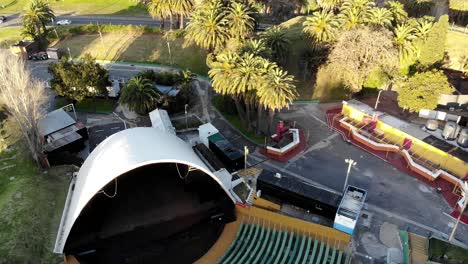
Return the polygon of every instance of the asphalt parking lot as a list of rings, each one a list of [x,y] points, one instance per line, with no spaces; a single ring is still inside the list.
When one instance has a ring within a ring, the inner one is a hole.
[[[90,152],[94,150],[94,148],[98,145],[108,137],[116,133],[125,129],[124,124],[121,122],[117,123],[113,123],[104,125],[98,125],[91,127],[88,129],[89,135],[89,140]]]

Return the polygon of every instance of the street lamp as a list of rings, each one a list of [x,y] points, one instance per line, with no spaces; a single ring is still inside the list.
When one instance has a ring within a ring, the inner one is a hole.
[[[69,55],[70,60],[71,62],[72,58],[71,52],[69,47],[67,47],[67,48]]]
[[[465,180],[462,192],[462,195],[463,203],[462,203],[460,212],[456,222],[449,237],[449,240],[447,241],[451,242],[453,239],[456,232],[457,228],[462,216],[463,216],[464,211],[468,205],[468,197],[466,191],[467,193],[468,187],[468,182],[466,181]]]
[[[345,162],[348,163],[348,167],[346,176],[343,190],[343,194],[345,192],[349,177],[350,171],[351,171],[351,167],[353,167],[357,164],[354,160],[350,159],[345,159]]]
[[[247,169],[247,159],[249,152],[249,150],[247,146],[244,146],[244,169]]]
[[[185,117],[186,129],[188,129],[188,124],[187,117],[188,111],[187,110],[188,104],[185,104]]]
[[[379,103],[380,96],[381,94],[384,90],[379,90],[378,96],[375,104],[374,109],[376,110]]]

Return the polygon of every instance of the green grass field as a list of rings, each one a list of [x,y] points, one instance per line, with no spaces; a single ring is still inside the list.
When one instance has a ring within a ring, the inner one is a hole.
[[[468,1],[464,0],[450,0],[450,8],[452,9],[459,10],[468,11]]]
[[[88,53],[99,60],[141,62],[155,63],[190,69],[191,71],[199,74],[206,75],[208,70],[206,63],[206,52],[195,46],[184,47],[184,41],[182,37],[169,42],[172,56],[170,56],[168,45],[163,36],[159,34],[145,34],[141,32],[115,32],[103,34],[102,41],[98,34],[93,34],[77,35],[61,41],[54,46],[65,49],[69,48],[73,57],[78,57]]]
[[[143,5],[138,5],[136,1],[128,0],[93,0],[95,1],[87,0],[54,0],[49,2],[53,10],[58,14],[92,15],[106,15],[139,16],[147,16],[148,14],[146,9]],[[28,0],[0,0],[0,6],[4,6],[4,8],[0,8],[0,14],[4,15],[7,14],[15,14],[23,11],[29,2]]]
[[[0,155],[0,263],[59,263],[60,257],[52,253],[53,246],[61,215],[68,185],[68,181],[65,175],[64,167],[54,168],[46,172],[40,172],[31,160],[22,146],[15,144],[12,151],[3,151]]]
[[[450,64],[451,62],[450,68],[454,69],[459,70],[460,66],[459,59],[462,55],[468,56],[468,34],[464,34],[460,32],[448,31],[446,47],[447,52],[450,57]]]

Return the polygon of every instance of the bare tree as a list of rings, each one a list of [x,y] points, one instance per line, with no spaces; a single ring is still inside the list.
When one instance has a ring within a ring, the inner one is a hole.
[[[26,68],[24,63],[20,58],[13,55],[7,51],[0,51],[0,83],[0,102],[6,110],[9,116],[16,122],[34,160],[40,165],[42,153],[42,147],[43,139],[39,133],[38,122],[43,115],[43,106],[46,101],[46,97],[45,93],[44,84],[38,80],[31,77],[30,73]]]
[[[393,75],[398,67],[398,55],[397,50],[394,46],[391,33],[386,29],[375,30],[367,28],[359,28],[353,30],[347,31],[342,34],[333,48],[329,56],[329,65],[342,79],[345,85],[355,93],[360,91],[365,81],[370,74],[378,68],[388,75]]]

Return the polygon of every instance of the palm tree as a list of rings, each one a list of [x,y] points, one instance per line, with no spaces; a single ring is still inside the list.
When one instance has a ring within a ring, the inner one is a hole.
[[[148,10],[153,19],[160,19],[161,21],[161,26],[163,30],[165,27],[165,19],[170,16],[170,29],[172,30],[173,19],[172,18],[174,10],[174,1],[172,0],[152,0],[148,5]]]
[[[179,24],[179,28],[182,29],[184,28],[184,17],[189,16],[190,14],[193,10],[195,5],[193,0],[173,0],[174,2],[174,8],[175,12],[179,15],[180,19]]]
[[[337,19],[342,27],[343,27],[347,30],[349,30],[363,24],[365,20],[365,16],[362,16],[357,9],[346,9],[348,10],[344,10],[338,14]]]
[[[420,39],[426,40],[429,34],[433,27],[433,23],[427,20],[423,19],[418,19],[415,29],[415,35]]]
[[[196,9],[192,16],[192,19],[189,23],[186,30],[186,39],[191,42],[193,41],[197,45],[210,51],[220,48],[225,44],[230,34],[226,30],[226,25],[227,21],[223,7],[221,2],[216,0],[207,2],[200,7]]]
[[[388,9],[384,8],[374,8],[369,11],[366,19],[369,24],[373,26],[380,27],[390,27],[392,24],[393,17],[391,12]]]
[[[333,13],[322,10],[322,11],[313,13],[312,16],[308,16],[302,25],[304,26],[303,31],[313,38],[314,42],[329,42],[335,39],[335,35],[338,27],[338,22],[333,14]]]
[[[126,105],[130,110],[140,114],[145,114],[156,107],[156,104],[160,98],[160,96],[155,90],[154,86],[150,80],[139,77],[131,78],[123,89],[119,100],[121,104]]]
[[[398,25],[394,30],[394,36],[393,40],[398,47],[400,56],[400,61],[402,61],[412,56],[416,53],[416,48],[413,44],[413,42],[412,42],[415,37],[414,33],[414,29],[411,25],[407,24],[401,24],[403,25]]]
[[[374,1],[366,0],[345,0],[340,8],[340,12],[338,16],[338,20],[339,20],[342,26],[349,30],[356,27],[356,26],[361,25],[365,22],[367,17],[369,17],[370,10],[372,10],[375,5]]]
[[[408,15],[404,8],[404,5],[400,2],[396,0],[392,0],[385,3],[385,7],[389,9],[392,14],[395,25],[400,24],[401,24],[407,20],[408,16]]]
[[[32,34],[37,34],[32,37],[36,37],[42,34],[46,35],[47,31],[46,25],[55,19],[55,16],[53,11],[50,7],[48,3],[43,0],[32,0],[29,4],[23,16],[23,27],[26,29],[22,32],[28,32]],[[42,27],[42,32],[40,31]],[[35,28],[35,30],[32,29]]]
[[[269,110],[269,116],[268,121],[269,127],[268,131],[271,133],[272,124],[275,111],[278,111],[284,108],[288,108],[292,101],[297,98],[298,95],[294,83],[294,78],[286,72],[277,67],[275,67],[265,76],[268,80],[268,85],[263,85],[257,92],[259,99],[259,104],[265,108]]]
[[[279,26],[272,26],[265,31],[260,34],[266,45],[268,47],[271,49],[273,58],[276,61],[281,61],[287,56],[289,49],[291,43],[289,39],[286,35],[286,32]]]
[[[264,39],[247,39],[245,43],[241,50],[241,54],[249,53],[254,55],[255,56],[263,57],[268,58],[271,54],[271,50],[267,48]]]
[[[254,27],[254,23],[253,12],[250,7],[239,2],[232,2],[230,6],[227,9],[227,14],[226,16],[227,24],[231,38],[242,39],[249,35],[253,31]]]
[[[344,1],[342,0],[317,0],[317,5],[324,9],[325,10],[333,10],[339,7],[339,5]]]
[[[344,0],[344,1],[340,8],[340,11],[348,10],[352,9],[356,10],[358,14],[364,15],[364,13],[371,9],[375,6],[375,3],[371,0]]]

